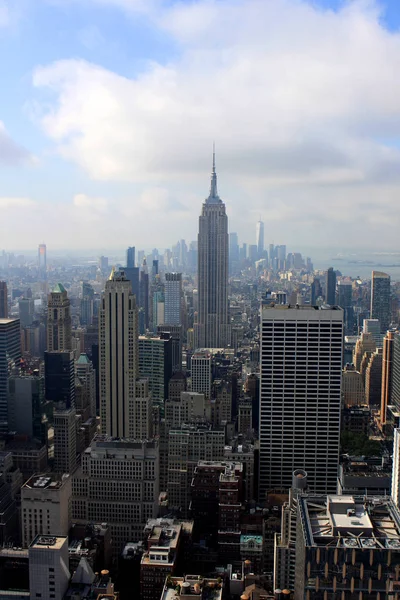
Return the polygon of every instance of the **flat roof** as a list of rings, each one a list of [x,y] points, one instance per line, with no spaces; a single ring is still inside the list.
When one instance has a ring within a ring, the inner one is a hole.
[[[368,548],[389,547],[400,551],[400,512],[390,497],[376,496],[320,496],[304,495],[299,498],[299,509],[302,515],[303,530],[306,540],[306,544],[312,546],[339,546]]]
[[[30,549],[41,550],[45,550],[52,549],[57,550],[61,549],[64,543],[68,541],[67,536],[60,536],[40,535],[39,533],[30,545]]]

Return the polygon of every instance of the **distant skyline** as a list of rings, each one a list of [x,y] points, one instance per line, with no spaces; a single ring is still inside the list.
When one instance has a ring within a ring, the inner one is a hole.
[[[397,250],[400,221],[400,83],[397,76],[400,59],[400,8],[398,0],[180,0],[20,0],[14,3],[0,0],[0,73],[2,85],[0,104],[0,249],[34,248],[44,240],[51,252],[71,247],[78,249],[170,247],[177,239],[196,240],[201,204],[208,195],[212,145],[215,139],[220,196],[226,205],[231,231],[237,231],[242,242],[255,243],[255,225],[260,216],[265,224],[265,243],[284,243],[294,249],[305,247],[346,249]]]

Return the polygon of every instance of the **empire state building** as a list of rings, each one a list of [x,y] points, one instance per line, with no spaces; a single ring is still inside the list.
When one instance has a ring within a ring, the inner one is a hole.
[[[213,162],[210,192],[208,197],[202,205],[202,212],[199,218],[198,251],[198,318],[195,326],[197,337],[196,342],[198,347],[207,348],[213,348],[224,347],[230,343],[230,332],[228,312],[228,265],[229,253],[228,220],[225,209],[225,205],[218,195],[217,188],[217,177],[215,167],[215,153],[213,153]]]

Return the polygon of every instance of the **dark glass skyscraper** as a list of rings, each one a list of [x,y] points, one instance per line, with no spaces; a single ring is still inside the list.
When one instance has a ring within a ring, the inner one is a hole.
[[[18,373],[21,357],[20,319],[0,319],[0,433],[6,433],[8,430],[8,377],[14,367]]]
[[[384,272],[372,271],[371,292],[371,318],[380,320],[381,327],[381,332],[385,334],[390,325],[391,315],[390,292],[390,276]]]
[[[326,304],[333,306],[336,304],[336,273],[331,266],[326,273]]]
[[[218,195],[217,188],[217,177],[215,167],[215,154],[214,152],[210,193],[202,207],[202,213],[199,219],[198,250],[198,298],[199,302],[198,321],[196,325],[196,341],[198,347],[222,347],[230,342],[228,319],[228,267],[229,253],[228,220],[224,204]]]
[[[72,351],[66,351],[62,352],[45,352],[45,388],[46,400],[51,401],[63,410],[75,407],[75,383],[74,354]]]

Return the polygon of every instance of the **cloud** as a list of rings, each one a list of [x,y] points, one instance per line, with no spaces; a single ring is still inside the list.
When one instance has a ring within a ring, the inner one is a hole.
[[[0,197],[0,209],[8,209],[34,207],[36,204],[32,199],[25,197]]]
[[[305,230],[310,234],[308,223],[318,222],[329,214],[328,228],[344,220],[325,200],[344,206],[349,222],[356,217],[371,229],[381,218],[370,208],[365,216],[362,207],[367,197],[376,199],[386,211],[397,211],[392,190],[400,187],[400,79],[400,34],[387,31],[382,24],[376,2],[352,2],[338,11],[324,10],[305,0],[200,0],[192,3],[158,4],[158,10],[149,13],[155,27],[169,34],[181,52],[175,61],[148,64],[146,69],[131,79],[84,60],[64,60],[36,68],[33,77],[38,96],[50,89],[52,101],[39,122],[62,156],[80,166],[93,180],[134,182],[152,190],[148,200],[135,198],[136,207],[168,213],[167,188],[171,197],[186,186],[188,196],[204,188],[212,139],[217,141],[217,166],[226,186],[220,194],[228,199],[232,223],[250,223],[256,210],[273,213],[275,203],[281,204],[286,219],[276,219],[283,224],[303,212]],[[141,2],[125,0],[92,0],[129,10],[140,8]],[[397,212],[390,223],[398,225]]]
[[[35,161],[34,157],[23,147],[18,144],[11,138],[6,130],[4,123],[0,120],[0,165],[11,166],[15,166]]]

